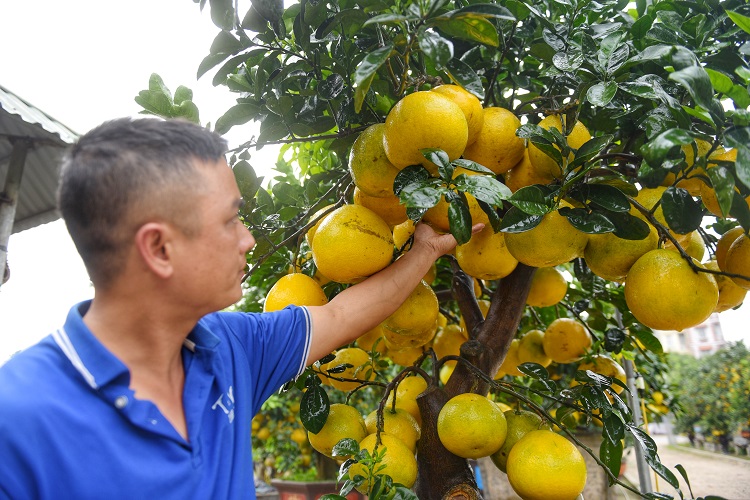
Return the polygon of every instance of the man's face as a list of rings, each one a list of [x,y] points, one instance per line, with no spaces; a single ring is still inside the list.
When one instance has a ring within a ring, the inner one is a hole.
[[[223,159],[216,166],[198,163],[197,170],[199,190],[194,203],[189,205],[191,213],[184,215],[195,220],[198,229],[192,236],[180,236],[176,260],[176,278],[179,282],[179,294],[184,290],[186,304],[191,303],[197,312],[204,314],[225,308],[241,298],[241,279],[247,268],[246,255],[255,244],[255,240],[238,216],[242,201],[233,173]]]

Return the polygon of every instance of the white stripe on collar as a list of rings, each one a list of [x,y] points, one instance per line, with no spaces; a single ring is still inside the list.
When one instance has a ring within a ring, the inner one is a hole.
[[[70,362],[83,377],[88,384],[94,389],[99,389],[93,375],[88,370],[79,356],[65,330],[61,328],[53,333],[53,338]]]

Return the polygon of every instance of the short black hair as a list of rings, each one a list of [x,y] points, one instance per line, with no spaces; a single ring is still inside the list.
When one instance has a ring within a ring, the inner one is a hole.
[[[190,220],[181,220],[180,206],[190,202],[173,195],[179,193],[185,194],[196,188],[197,178],[196,161],[215,163],[224,158],[228,145],[221,136],[201,126],[182,120],[164,120],[156,118],[122,118],[103,123],[82,136],[69,150],[63,160],[58,196],[58,206],[70,234],[94,284],[105,286],[117,275],[128,239],[133,236],[144,221],[134,220],[134,213],[139,211],[150,216],[155,214],[174,223],[187,232],[195,224]]]

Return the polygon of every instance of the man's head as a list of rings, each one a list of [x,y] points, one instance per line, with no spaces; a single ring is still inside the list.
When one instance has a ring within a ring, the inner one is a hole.
[[[223,159],[227,148],[226,141],[216,134],[189,122],[174,120],[166,121],[153,118],[135,119],[125,118],[104,123],[82,136],[64,158],[57,200],[63,219],[95,285],[106,288],[122,268],[133,237],[140,226],[149,221],[169,222],[188,235],[200,228],[199,214],[190,210],[194,192],[200,188],[201,177],[198,164],[215,163]]]

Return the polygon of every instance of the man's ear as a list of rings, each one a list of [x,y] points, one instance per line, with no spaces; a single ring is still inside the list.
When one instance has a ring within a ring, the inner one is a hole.
[[[173,272],[173,267],[171,247],[171,242],[172,230],[167,224],[156,222],[149,222],[140,227],[136,233],[135,238],[135,247],[144,265],[152,272],[160,278],[169,278]]]

